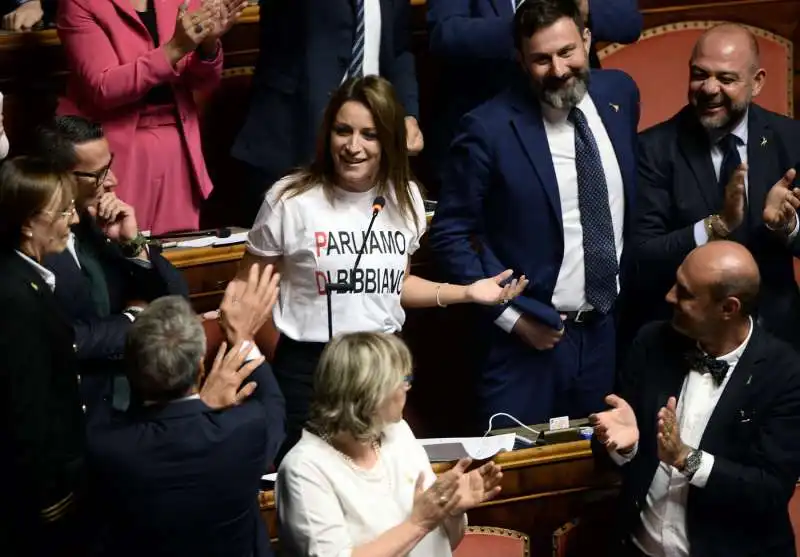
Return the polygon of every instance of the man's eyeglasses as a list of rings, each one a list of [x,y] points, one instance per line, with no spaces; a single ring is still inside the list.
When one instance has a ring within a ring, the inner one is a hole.
[[[94,172],[74,171],[72,174],[77,177],[82,178],[91,179],[95,181],[95,186],[98,188],[104,184],[109,172],[115,156],[112,153],[108,164],[102,168]]]

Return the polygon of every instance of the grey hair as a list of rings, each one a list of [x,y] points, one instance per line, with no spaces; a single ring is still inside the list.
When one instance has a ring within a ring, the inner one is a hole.
[[[378,416],[379,407],[403,382],[412,369],[412,360],[410,352],[404,342],[395,336],[383,333],[353,333],[335,337],[324,349],[314,376],[314,393],[310,408],[310,417],[307,424],[309,430],[323,438],[347,432],[360,441],[377,439],[380,435],[384,425]]]
[[[138,316],[127,336],[125,354],[128,370],[128,377],[132,388],[144,401],[165,402],[185,396],[195,383],[206,351],[206,339],[202,325],[187,301],[179,296],[167,296],[154,301]]]

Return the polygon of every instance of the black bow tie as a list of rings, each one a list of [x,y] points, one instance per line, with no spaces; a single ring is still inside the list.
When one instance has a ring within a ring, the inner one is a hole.
[[[714,358],[698,350],[693,350],[687,354],[687,360],[691,369],[703,374],[710,373],[717,387],[721,384],[727,374],[729,367],[727,362]]]

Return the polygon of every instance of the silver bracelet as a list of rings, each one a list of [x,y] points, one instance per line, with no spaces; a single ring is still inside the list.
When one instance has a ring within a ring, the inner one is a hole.
[[[442,304],[440,300],[440,291],[443,286],[450,283],[440,283],[437,285],[436,292],[436,302],[437,306],[443,308],[448,306],[446,304]]]

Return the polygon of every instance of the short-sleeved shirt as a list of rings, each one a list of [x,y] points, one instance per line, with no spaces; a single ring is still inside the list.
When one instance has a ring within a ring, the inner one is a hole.
[[[370,234],[366,236],[377,189],[357,193],[335,188],[330,192],[319,186],[295,196],[282,192],[294,178],[290,176],[281,180],[270,189],[248,236],[247,251],[255,255],[264,257],[281,256],[280,298],[274,309],[274,323],[281,333],[297,341],[327,342],[328,336],[325,284],[348,281],[359,251],[365,242],[364,253],[353,276],[353,290],[347,293],[332,293],[333,334],[364,331],[394,333],[401,329],[405,319],[400,298],[410,256],[416,251],[426,225],[423,199],[415,183],[409,185],[415,213],[407,219],[402,215],[392,188],[386,197],[385,207],[377,217]]]

